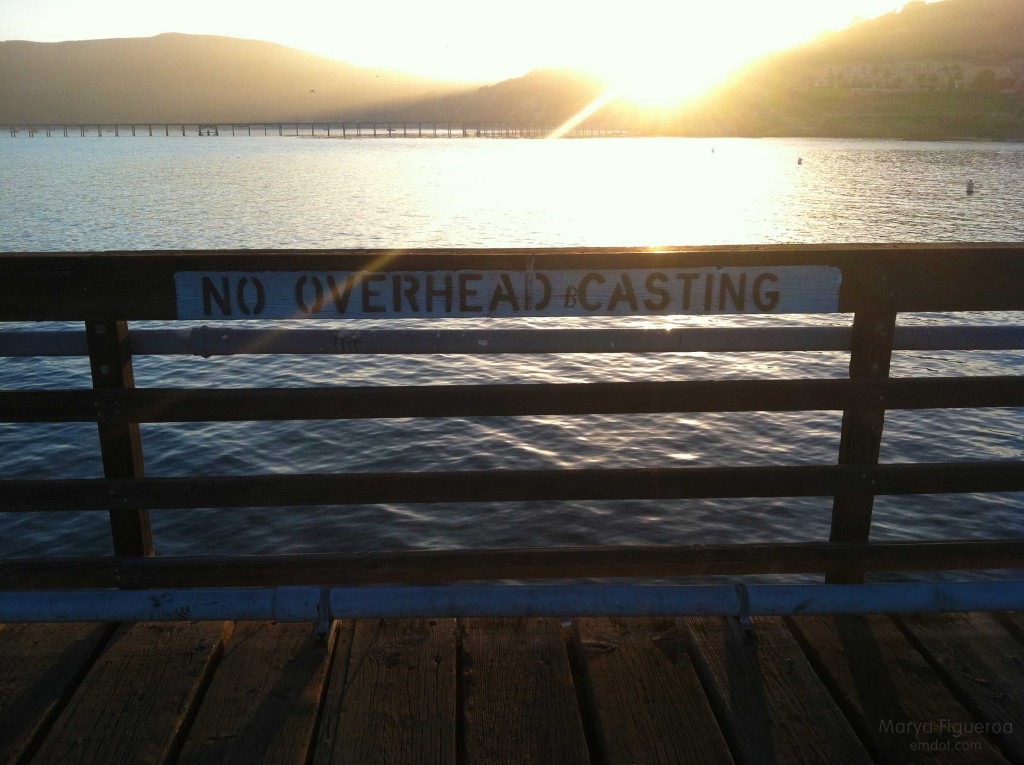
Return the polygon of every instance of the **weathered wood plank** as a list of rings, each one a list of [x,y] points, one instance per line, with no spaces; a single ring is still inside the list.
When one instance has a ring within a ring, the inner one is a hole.
[[[852,329],[850,379],[875,381],[888,377],[890,367],[896,320],[896,311],[859,311],[855,316]],[[872,404],[849,406],[843,414],[838,464],[844,465],[872,467],[878,464],[885,413],[884,403],[880,400]],[[875,491],[867,484],[852,491],[837,491],[833,505],[830,542],[866,541],[869,537]],[[825,579],[831,582],[863,582],[864,572],[854,568],[829,571]]]
[[[152,422],[262,421],[277,420],[506,416],[570,414],[840,410],[870,404],[893,408],[1024,407],[1024,385],[1018,376],[991,377],[816,380],[729,380],[660,382],[487,384],[431,386],[210,389],[156,388],[145,389],[47,390],[0,391],[0,422],[115,421]]]
[[[113,629],[113,625],[97,624],[0,624],[0,764],[20,762],[36,744],[82,678]]]
[[[735,618],[702,617],[679,620],[688,631],[694,664],[736,759],[746,763],[871,763],[871,758],[809,663],[790,632],[779,618],[755,617],[752,621],[757,633],[753,639],[747,638]]]
[[[462,664],[464,739],[464,762],[468,765],[549,763],[553,765],[572,765],[590,762],[562,628],[555,619],[467,619],[462,624]]]
[[[172,752],[184,722],[190,715],[230,629],[229,623],[143,623],[122,627],[85,678],[58,718],[34,760],[40,763],[163,763]]]
[[[190,355],[213,356],[243,354],[267,355],[280,354],[322,355],[381,354],[468,354],[472,355],[566,353],[616,354],[682,352],[744,353],[751,352],[850,351],[850,329],[842,326],[788,327],[690,327],[658,330],[622,328],[582,329],[495,329],[457,330],[353,329],[340,333],[334,329],[244,329],[204,325],[199,327],[156,330],[131,330],[130,342],[133,355]],[[893,350],[1024,350],[1024,328],[1016,326],[897,326]],[[0,335],[0,357],[87,356],[85,333],[55,330],[20,330]]]
[[[957,700],[890,618],[878,615],[861,617],[829,617],[807,616],[790,620],[790,624],[813,665],[837,699],[845,714],[879,761],[895,763],[947,763],[951,755],[965,763],[997,763],[1006,762],[986,737],[969,729],[960,734],[951,725],[970,726],[975,719]]]
[[[1006,612],[999,615],[1003,622],[1011,632],[1017,635],[1024,641],[1024,613],[1018,612]]]
[[[172,510],[202,507],[264,507],[277,506],[506,501],[653,499],[825,496],[871,488],[879,495],[1024,491],[1024,471],[1012,460],[882,465],[877,467],[847,466],[807,466],[584,469],[560,470],[505,470],[402,473],[368,473],[146,478],[130,480],[75,479],[0,481],[0,512],[52,512],[70,510],[145,507]]]
[[[292,763],[302,765],[307,762],[330,660],[338,630],[336,623],[325,638],[317,634],[314,624],[250,622],[236,625],[178,758],[181,763],[200,764]]]
[[[313,761],[317,763],[330,762],[337,739],[340,720],[340,714],[352,645],[355,623],[351,620],[341,620],[333,622],[332,629],[335,638],[328,673],[325,679],[325,687],[321,695],[320,711],[313,751]]]
[[[1004,627],[997,615],[986,613],[911,615],[899,617],[898,621],[909,639],[923,654],[973,716],[984,724],[988,732],[1007,756],[1015,762],[1024,762],[1024,682],[1024,643]]]
[[[835,543],[828,542],[703,545],[631,545],[627,547],[493,548],[462,550],[423,550],[353,554],[313,553],[258,556],[154,556],[118,558],[64,558],[0,560],[0,590],[126,587],[147,588],[201,587],[213,581],[227,587],[254,586],[380,584],[428,584],[495,579],[568,579],[608,577],[664,577],[727,574],[823,572],[829,565],[855,565],[867,571],[905,571],[1015,568],[1024,560],[1024,539],[992,541]]]
[[[589,708],[594,719],[600,750],[599,761],[611,765],[629,765],[636,763],[675,765],[686,763],[732,763],[733,759],[688,655],[685,634],[670,620],[585,618],[574,621],[574,636],[583,665]]]
[[[345,672],[332,671],[315,758],[317,765],[349,763],[399,765],[403,763],[456,763],[456,624],[454,619],[433,620],[362,620],[355,624],[351,649]]]
[[[127,321],[92,321],[86,323],[86,333],[93,388],[99,391],[121,391],[134,388],[134,373],[128,337]],[[118,479],[142,478],[144,474],[144,461],[140,430],[138,422],[116,421],[102,421],[97,424],[105,478]],[[109,512],[114,553],[118,555],[152,555],[154,551],[149,510],[142,508],[111,508]]]
[[[6,253],[0,256],[0,271],[9,287],[0,294],[0,320],[70,320],[118,318],[129,319],[171,319],[177,316],[174,274],[183,271],[284,271],[325,272],[460,271],[484,269],[520,272],[535,269],[679,269],[826,265],[843,269],[839,310],[845,312],[876,306],[899,311],[1014,310],[1024,309],[1024,266],[1021,244],[825,245],[774,245],[739,248],[665,248],[657,253],[641,248],[570,248],[466,250],[405,250],[398,259],[392,250],[281,250],[76,253]]]

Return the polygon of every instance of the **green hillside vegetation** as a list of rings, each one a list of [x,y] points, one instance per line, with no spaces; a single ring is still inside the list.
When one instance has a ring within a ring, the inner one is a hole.
[[[977,91],[903,92],[856,93],[847,89],[773,90],[739,87],[694,107],[682,110],[651,128],[656,132],[684,135],[846,137],[933,140],[981,139],[992,140],[1024,140],[1024,102],[1015,95]]]
[[[808,45],[758,61],[716,94],[679,111],[653,128],[665,132],[687,135],[828,136],[930,139],[967,139],[1024,140],[1024,102],[1020,70],[1024,68],[1024,3],[1019,0],[946,0],[934,3],[912,2],[899,11],[820,37]],[[860,79],[843,68],[862,67],[872,74]],[[900,65],[911,70],[921,61],[921,71],[900,77]],[[822,85],[822,74],[832,68],[839,73]],[[1002,81],[995,72],[1012,71]],[[872,78],[884,86],[870,87]]]

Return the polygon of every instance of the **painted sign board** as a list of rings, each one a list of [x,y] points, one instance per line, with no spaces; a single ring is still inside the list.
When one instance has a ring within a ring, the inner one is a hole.
[[[749,314],[828,313],[838,311],[841,269],[830,266],[782,266],[678,269],[525,270],[369,271],[341,272],[307,271],[220,272],[180,272],[175,274],[178,319],[287,319],[596,316],[649,316],[691,314]]]

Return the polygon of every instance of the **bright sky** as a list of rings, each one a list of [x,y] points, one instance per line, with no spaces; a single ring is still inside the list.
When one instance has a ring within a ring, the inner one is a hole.
[[[870,18],[900,8],[907,0],[633,0],[605,3],[593,0],[517,0],[510,2],[479,0],[385,0],[379,1],[309,0],[281,3],[229,0],[172,0],[165,2],[121,0],[0,0],[0,39],[58,40],[149,36],[165,32],[212,34],[267,40],[365,66],[398,69],[441,78],[474,81],[496,81],[545,66],[575,66],[598,73],[641,97],[645,87],[655,93],[670,87],[689,92],[719,79],[734,67],[761,54],[808,40],[824,30],[844,28],[858,18]]]

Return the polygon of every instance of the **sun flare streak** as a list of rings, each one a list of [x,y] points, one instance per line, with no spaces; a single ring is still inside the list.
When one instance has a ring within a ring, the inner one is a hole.
[[[607,104],[613,99],[614,95],[611,91],[606,91],[601,94],[589,104],[548,135],[547,138],[561,138],[571,131]]]
[[[380,271],[407,252],[405,249],[394,249],[380,252],[368,263],[359,270],[354,272],[344,280],[346,284],[344,288],[346,293],[360,288],[363,282],[371,275]],[[301,313],[296,313],[295,318],[303,318],[303,313],[309,313],[300,309]]]

